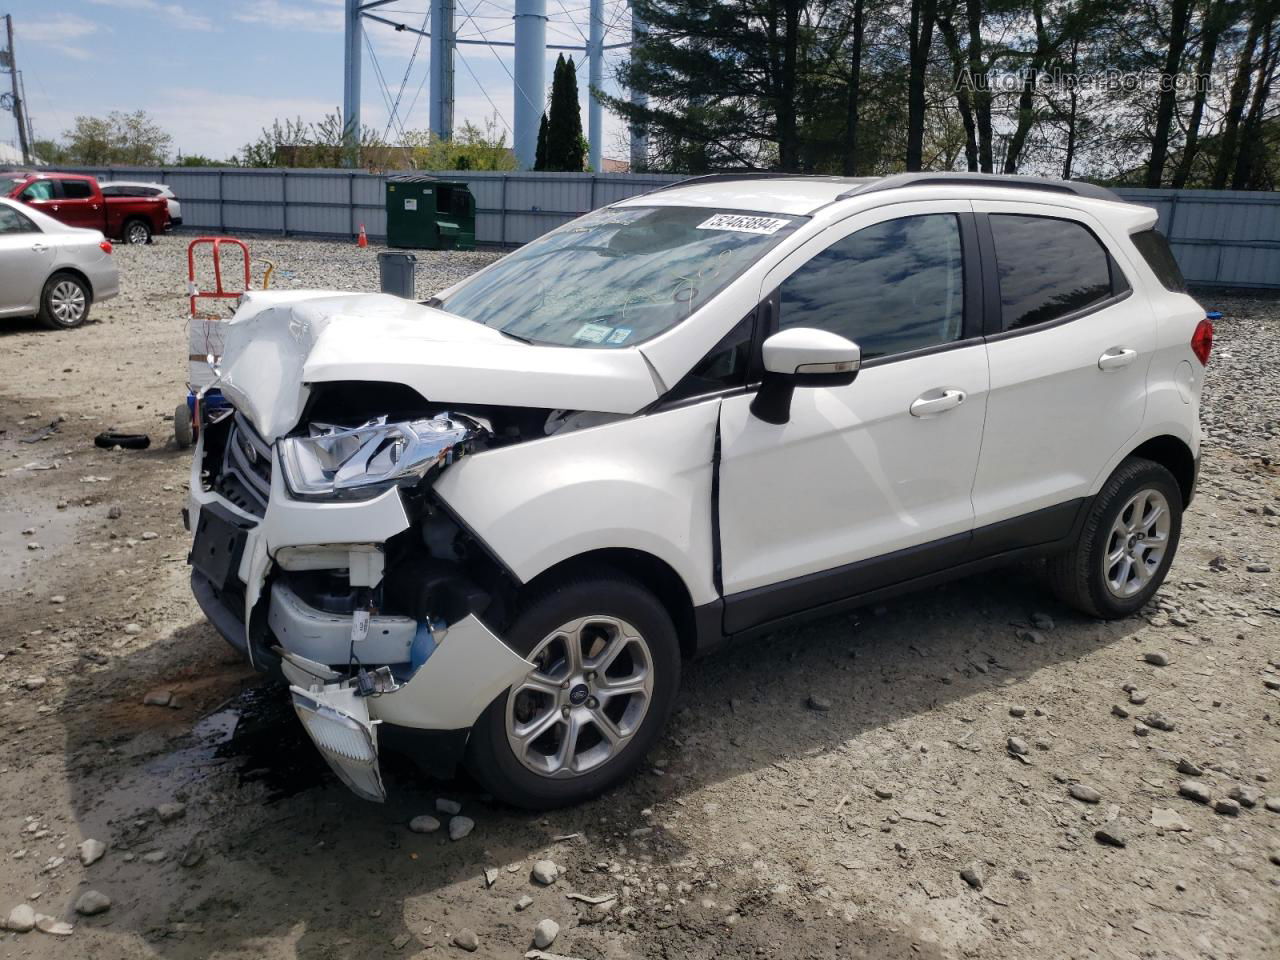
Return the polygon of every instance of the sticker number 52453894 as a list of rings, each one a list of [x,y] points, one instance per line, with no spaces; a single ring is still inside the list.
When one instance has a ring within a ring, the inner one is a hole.
[[[771,235],[790,223],[791,220],[769,217],[733,214],[716,214],[698,225],[696,229],[730,231],[766,235]]]

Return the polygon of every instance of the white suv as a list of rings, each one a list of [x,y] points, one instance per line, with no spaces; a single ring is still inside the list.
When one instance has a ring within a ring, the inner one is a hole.
[[[932,173],[876,179],[718,176],[689,181],[600,209],[530,243],[422,305],[380,294],[250,292],[228,327],[219,387],[232,406],[205,404],[191,478],[193,591],[212,622],[260,668],[281,667],[303,724],[339,776],[363,797],[384,798],[377,753],[390,732],[417,731],[407,746],[434,771],[464,762],[493,794],[516,805],[546,807],[579,801],[626,777],[656,740],[674,704],[683,660],[735,639],[1025,557],[1044,556],[1057,594],[1090,617],[1125,617],[1146,604],[1169,570],[1198,471],[1198,401],[1213,328],[1184,286],[1153,212],[1088,184]]]

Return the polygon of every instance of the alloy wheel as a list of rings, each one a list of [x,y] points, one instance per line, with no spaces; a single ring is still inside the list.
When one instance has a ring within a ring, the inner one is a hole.
[[[1142,591],[1159,569],[1169,545],[1171,528],[1171,510],[1164,493],[1148,487],[1134,494],[1119,512],[1111,528],[1102,562],[1104,579],[1109,591],[1118,598],[1127,599]]]
[[[83,319],[87,306],[87,299],[84,289],[72,280],[62,280],[56,284],[50,294],[50,309],[57,321],[62,325],[72,326]]]
[[[526,768],[546,778],[571,778],[589,773],[619,754],[639,730],[651,703],[653,691],[653,657],[645,639],[634,626],[618,618],[604,615],[590,615],[566,623],[546,636],[526,658],[537,666],[508,693],[506,709],[507,740],[516,758]]]
[[[142,224],[135,222],[129,226],[127,234],[127,242],[134,245],[147,243],[147,230]]]

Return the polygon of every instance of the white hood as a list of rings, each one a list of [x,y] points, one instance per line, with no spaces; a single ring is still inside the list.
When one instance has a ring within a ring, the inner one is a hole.
[[[350,294],[322,291],[248,292],[235,316],[227,322],[220,388],[268,442],[293,429],[300,418],[311,384],[330,381],[394,382],[408,386],[433,403],[506,405],[621,414],[633,414],[658,398],[665,388],[637,348],[609,350],[523,344],[483,325],[408,300],[384,294]]]

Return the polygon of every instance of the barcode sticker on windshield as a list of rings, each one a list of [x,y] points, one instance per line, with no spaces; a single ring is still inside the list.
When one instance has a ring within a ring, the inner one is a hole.
[[[717,214],[698,225],[696,229],[730,231],[766,235],[771,235],[789,224],[791,220],[768,217],[727,214]]]

